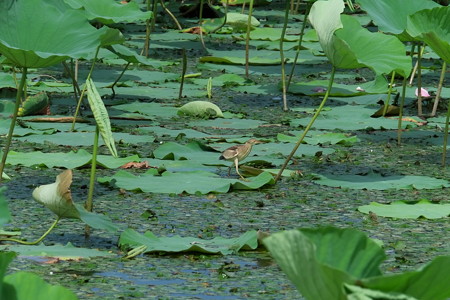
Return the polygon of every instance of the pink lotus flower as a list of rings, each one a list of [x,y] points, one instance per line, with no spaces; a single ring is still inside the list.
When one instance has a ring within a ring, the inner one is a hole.
[[[421,96],[424,98],[432,97],[431,96],[426,89],[422,88],[421,89]],[[419,92],[418,94],[418,89],[415,90],[415,94],[418,98]]]

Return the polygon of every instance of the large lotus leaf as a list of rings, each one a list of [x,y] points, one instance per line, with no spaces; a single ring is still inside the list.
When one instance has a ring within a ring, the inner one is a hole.
[[[358,63],[366,66],[372,69],[377,74],[387,74],[393,71],[405,77],[410,75],[412,64],[411,57],[407,56],[404,44],[395,37],[383,34],[378,32],[373,33],[362,27],[359,23],[356,18],[346,15],[341,15],[341,20],[344,27],[336,31],[335,35],[347,44],[356,57]],[[345,66],[340,66],[343,68],[352,68]]]
[[[424,42],[434,50],[442,59],[448,63],[450,63],[450,7],[446,6],[447,7],[441,7],[430,9],[420,11],[408,17],[407,22],[407,32],[413,37]]]
[[[75,58],[85,57],[96,50],[100,43],[100,36],[105,32],[96,29],[90,25],[88,21],[81,12],[73,10],[59,0],[17,0],[13,1],[0,1],[0,52],[16,65],[22,67],[46,67],[63,61],[70,57]]]
[[[430,0],[379,0],[375,1],[371,0],[357,0],[363,10],[365,10],[378,26],[379,30],[383,32],[392,33],[398,36],[403,40],[413,40],[405,31],[407,27],[407,17],[421,10],[437,7],[440,5],[435,2]],[[433,20],[432,19],[428,19],[427,23]]]
[[[14,259],[15,255],[15,253],[13,252],[0,252],[0,295],[0,299],[3,299],[2,294],[3,296],[3,291],[2,291],[4,286],[3,282],[4,276],[7,270],[7,268],[10,262]]]
[[[77,300],[78,298],[72,291],[62,286],[56,285],[51,285],[47,283],[40,277],[34,273],[22,272],[18,272],[4,277],[2,294],[0,294],[0,299],[29,300],[31,299],[36,300],[58,300],[62,299],[67,300]]]
[[[319,42],[325,54],[333,65],[337,66],[346,65],[356,68],[361,67],[356,61],[356,58],[347,45],[334,36],[334,32],[338,29],[343,27],[340,16],[344,9],[344,2],[341,0],[331,0],[327,1],[316,1],[312,6],[308,18],[316,31],[318,36]]]
[[[434,178],[425,176],[401,175],[397,175],[383,176],[378,173],[372,172],[366,175],[317,175],[320,179],[315,181],[316,183],[329,186],[336,187],[355,189],[381,190],[394,189],[433,189],[445,187],[450,187],[450,184],[447,180]]]
[[[47,246],[43,244],[37,245],[8,245],[0,246],[0,250],[8,249],[9,251],[13,251],[23,256],[31,257],[31,256],[59,258],[57,259],[62,260],[76,260],[84,258],[114,256],[115,254],[108,252],[95,249],[81,248],[73,246],[71,243],[64,245],[57,245]]]
[[[299,230],[290,230],[273,234],[263,240],[263,242],[282,270],[306,299],[323,300],[333,299],[340,300],[346,299],[343,286],[345,282],[350,283],[352,278],[344,272],[337,270],[319,262],[316,256],[317,245]],[[331,243],[329,247],[335,247]],[[343,250],[341,253],[346,254]]]
[[[328,1],[316,1],[312,7],[309,18],[317,32],[321,46],[331,63],[337,68],[342,68],[346,69],[351,68],[370,67],[376,74],[385,74],[395,71],[403,76],[407,76],[411,68],[411,58],[406,55],[405,47],[397,38],[379,33],[372,33],[362,27],[357,20],[353,17],[345,15],[341,15],[344,5],[342,0],[330,0]]]
[[[313,228],[306,228],[299,230],[308,237],[316,246],[316,256],[319,262],[347,273],[352,276],[358,279],[381,275],[379,266],[385,258],[385,254],[376,242],[370,239],[363,233],[354,229],[342,229],[331,227]]]
[[[238,189],[257,189],[267,184],[274,184],[273,176],[269,173],[265,172],[244,182],[237,179],[231,179],[221,178],[216,174],[203,171],[195,171],[174,173],[166,171],[161,176],[157,176],[158,174],[157,170],[152,169],[138,176],[132,174],[125,171],[118,171],[114,176],[98,178],[98,181],[102,183],[113,183],[116,187],[128,190],[139,190],[145,192],[159,193],[178,194],[184,193],[193,194],[206,194],[211,192],[218,193],[225,193],[229,191],[231,187]]]
[[[104,24],[108,24],[124,22],[133,22],[150,19],[153,16],[151,11],[144,12],[140,10],[138,3],[135,1],[124,3],[108,0],[97,0],[93,1],[89,0],[63,0],[74,8],[84,8],[86,16],[89,20],[96,20]]]
[[[369,278],[361,280],[362,285],[367,288],[388,292],[399,292],[416,298],[422,300],[444,300],[450,298],[449,278],[450,262],[450,256],[441,256],[435,258],[433,261],[416,271],[407,272],[400,274],[387,275]]]
[[[381,300],[379,299],[386,300],[419,300],[413,297],[410,297],[404,294],[394,293],[388,293],[370,289],[363,288],[357,285],[353,285],[345,284],[345,287],[347,292],[348,300]]]
[[[6,187],[1,187],[0,190],[0,227],[9,221],[11,217],[8,207],[8,205],[4,196],[3,193],[6,189]]]
[[[163,237],[158,237],[149,231],[144,234],[141,234],[131,229],[127,229],[121,234],[119,242],[120,247],[135,248],[141,246],[146,246],[145,253],[160,252],[196,252],[212,254],[221,254],[223,255],[232,254],[242,249],[245,250],[253,250],[258,247],[257,232],[255,231],[249,231],[236,238],[232,238],[228,239],[219,237],[209,240],[201,239],[194,237],[183,237],[179,236]]]
[[[372,202],[368,205],[359,206],[358,209],[359,211],[367,214],[370,212],[372,212],[379,216],[385,217],[400,218],[415,218],[424,217],[428,219],[434,219],[446,217],[450,215],[450,204],[436,204],[431,202],[427,200],[422,200],[418,202],[413,204],[409,204],[403,201],[395,201],[389,204],[381,204],[376,202]]]

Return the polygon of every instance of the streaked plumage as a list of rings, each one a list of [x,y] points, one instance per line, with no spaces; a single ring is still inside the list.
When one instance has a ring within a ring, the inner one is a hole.
[[[262,143],[262,142],[256,139],[249,139],[245,144],[232,146],[223,151],[221,156],[218,158],[222,160],[232,161],[233,165],[230,166],[229,171],[229,175],[230,173],[231,167],[234,165],[236,169],[237,174],[243,179],[245,178],[240,174],[238,170],[239,162],[245,159],[250,153],[252,149],[252,146],[256,144]]]

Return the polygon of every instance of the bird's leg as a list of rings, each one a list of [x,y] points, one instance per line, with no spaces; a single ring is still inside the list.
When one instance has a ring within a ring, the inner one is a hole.
[[[236,169],[236,173],[238,174],[243,181],[249,181],[241,175],[238,170],[239,167],[239,163],[238,158],[235,158],[235,161],[234,161]]]
[[[229,177],[231,173],[231,169],[234,163],[232,165],[228,167],[228,175]]]

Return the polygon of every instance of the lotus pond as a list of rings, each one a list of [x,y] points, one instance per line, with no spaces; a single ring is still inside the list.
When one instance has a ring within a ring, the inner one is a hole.
[[[144,2],[121,3],[107,0],[67,2],[34,0],[35,8],[19,0],[0,4],[0,10],[9,12],[0,17],[0,145],[3,152],[11,141],[0,188],[0,299],[30,299],[30,294],[49,299],[83,299],[449,299],[450,237],[448,189],[450,173],[445,167],[446,119],[449,89],[440,83],[450,56],[444,49],[450,42],[441,30],[450,29],[450,10],[433,1],[412,1],[409,10],[398,9],[402,1],[378,0],[390,9],[381,11],[369,1],[359,0],[351,6],[340,0],[294,2],[288,16],[283,1],[244,1],[247,5],[214,6],[206,3],[202,11],[197,4],[184,11],[177,0],[156,7],[152,14]],[[253,137],[261,141],[239,167],[246,180],[240,179],[229,161],[219,160],[222,151],[234,145],[241,145]],[[24,33],[41,38],[31,46],[24,40],[10,38]],[[146,28],[156,21],[150,35],[148,58],[145,54]],[[9,142],[11,118],[19,110],[13,136]],[[47,23],[50,14],[73,22]],[[41,242],[39,238],[57,219],[57,225]],[[94,212],[83,209],[84,202],[91,197]],[[85,87],[87,96],[77,110],[78,97]],[[380,16],[396,16],[399,24],[391,24]],[[292,81],[283,83],[282,78],[288,78],[294,65]],[[420,57],[419,74],[412,69]],[[30,243],[37,240],[36,245],[22,245],[13,240]],[[21,92],[29,96],[22,104]],[[183,29],[179,31],[171,13]],[[54,50],[40,45],[54,44]],[[433,99],[440,92],[440,103]],[[431,116],[435,102],[436,114]]]

